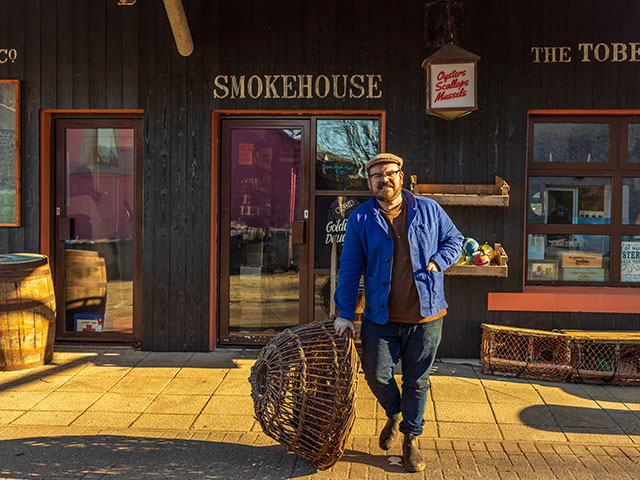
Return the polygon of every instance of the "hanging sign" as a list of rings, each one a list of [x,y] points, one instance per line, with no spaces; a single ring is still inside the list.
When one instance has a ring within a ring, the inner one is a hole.
[[[455,45],[446,45],[424,60],[422,66],[426,69],[427,83],[426,91],[427,113],[449,120],[465,115],[477,109],[477,62],[480,57]]]
[[[475,108],[475,64],[471,63],[459,64],[431,65],[429,75],[433,79],[430,83],[430,96],[432,108]]]

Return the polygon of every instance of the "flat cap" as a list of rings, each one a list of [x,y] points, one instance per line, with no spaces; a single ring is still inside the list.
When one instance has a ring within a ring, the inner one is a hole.
[[[371,167],[378,164],[383,163],[394,163],[398,165],[401,170],[403,163],[403,159],[396,155],[389,153],[379,153],[373,157],[368,160],[365,167],[368,174]]]

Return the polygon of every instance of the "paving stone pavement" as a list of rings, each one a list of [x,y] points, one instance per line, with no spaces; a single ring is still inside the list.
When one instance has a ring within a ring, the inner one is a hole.
[[[400,465],[401,449],[400,441],[386,453],[377,446],[377,436],[386,418],[362,379],[358,386],[356,422],[342,459],[329,470],[319,471],[262,433],[254,417],[247,378],[257,351],[223,350],[207,353],[147,353],[120,347],[58,346],[52,364],[21,372],[0,372],[0,479],[349,479],[486,479],[640,479],[640,388],[552,383],[481,375],[478,365],[438,362],[433,371],[424,433],[419,441],[428,464],[425,472],[407,474]]]

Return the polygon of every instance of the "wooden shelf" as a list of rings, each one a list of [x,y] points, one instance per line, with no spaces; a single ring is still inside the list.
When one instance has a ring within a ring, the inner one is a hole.
[[[445,271],[445,275],[458,276],[471,276],[494,277],[499,277],[506,278],[508,275],[508,257],[504,249],[501,244],[496,243],[494,249],[498,254],[495,259],[495,263],[487,266],[461,265],[454,265],[450,267]]]
[[[501,177],[496,176],[494,185],[441,184],[417,184],[417,176],[412,175],[410,189],[414,194],[428,197],[436,201],[441,205],[469,206],[486,207],[507,207],[509,204],[509,193],[510,187]]]

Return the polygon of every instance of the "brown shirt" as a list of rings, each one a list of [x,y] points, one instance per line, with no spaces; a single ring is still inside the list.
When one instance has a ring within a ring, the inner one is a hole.
[[[387,211],[381,208],[381,213],[387,224],[393,240],[394,251],[392,268],[391,285],[388,303],[389,315],[389,321],[404,323],[424,323],[442,317],[446,314],[446,309],[431,317],[421,317],[420,302],[413,274],[413,268],[410,257],[407,222],[408,216],[407,203],[403,200],[399,206],[391,210]]]

